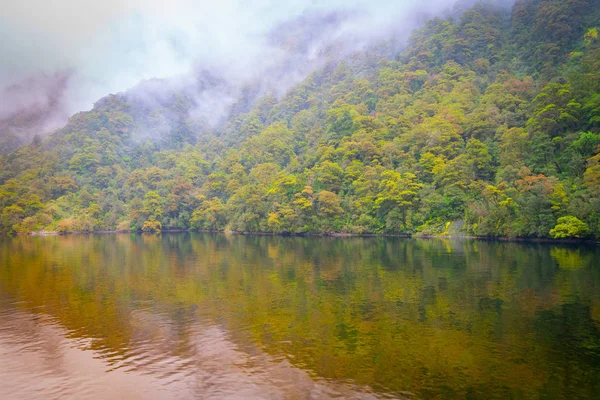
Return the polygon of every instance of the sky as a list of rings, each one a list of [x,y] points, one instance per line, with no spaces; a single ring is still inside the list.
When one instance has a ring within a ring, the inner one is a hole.
[[[7,0],[0,15],[0,93],[0,118],[32,103],[47,101],[46,94],[57,88],[47,83],[56,81],[55,76],[66,77],[64,101],[65,115],[88,109],[101,97],[131,88],[143,80],[185,75],[199,68],[216,71],[231,82],[242,82],[260,75],[272,65],[288,56],[286,46],[310,36],[309,44],[301,56],[308,59],[316,57],[324,40],[330,43],[337,38],[349,38],[353,46],[360,46],[384,38],[390,32],[404,31],[417,24],[416,15],[438,15],[451,7],[455,0],[388,1],[380,0],[278,0],[223,0],[213,1],[171,0],[167,2],[156,0]],[[30,83],[26,90],[8,92],[2,89],[24,82]],[[285,36],[285,46],[277,40]]]

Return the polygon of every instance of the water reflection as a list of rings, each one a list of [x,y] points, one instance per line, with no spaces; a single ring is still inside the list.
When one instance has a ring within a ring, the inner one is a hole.
[[[105,397],[109,392],[118,397],[163,398],[251,398],[398,397],[409,398],[596,398],[600,393],[600,252],[597,248],[466,241],[359,238],[348,239],[253,237],[200,234],[174,234],[158,236],[114,235],[0,238],[0,383],[0,398]]]

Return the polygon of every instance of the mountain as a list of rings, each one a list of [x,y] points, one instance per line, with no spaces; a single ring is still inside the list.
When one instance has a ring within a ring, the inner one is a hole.
[[[500,237],[600,238],[600,37],[600,2],[596,0],[525,0],[508,9],[499,2],[480,2],[460,9],[458,18],[432,19],[413,32],[406,46],[398,52],[389,42],[328,58],[305,78],[282,91],[258,81],[238,89],[216,75],[198,71],[194,79],[175,81],[150,80],[129,91],[100,99],[91,111],[74,114],[65,126],[19,150],[0,156],[0,229],[4,232],[125,230],[202,229],[250,232],[301,233],[329,232],[440,235],[455,234]],[[277,36],[291,46],[296,35]],[[295,44],[305,52],[304,41]],[[302,37],[302,22],[296,27]]]

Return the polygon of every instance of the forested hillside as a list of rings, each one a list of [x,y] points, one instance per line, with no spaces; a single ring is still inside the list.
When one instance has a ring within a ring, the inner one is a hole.
[[[2,232],[127,230],[196,229],[286,233],[330,232],[492,236],[498,237],[600,238],[600,37],[600,0],[519,0],[510,11],[480,2],[456,20],[432,19],[412,34],[404,50],[390,58],[378,47],[332,63],[311,74],[282,97],[255,93],[250,86],[224,122],[210,124],[193,116],[198,103],[184,88],[161,91],[160,82],[150,83],[153,102],[136,95],[142,88],[101,99],[90,112],[77,113],[65,127],[15,152],[0,156],[0,228]]]

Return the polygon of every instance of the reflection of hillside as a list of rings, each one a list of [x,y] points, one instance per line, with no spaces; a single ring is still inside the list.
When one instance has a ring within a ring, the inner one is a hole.
[[[115,235],[98,236],[26,237],[0,240],[0,289],[19,299],[28,312],[39,310],[58,319],[72,337],[94,338],[89,347],[103,356],[110,368],[128,370],[146,369],[154,374],[184,375],[192,371],[212,371],[199,380],[208,385],[212,376],[240,367],[287,384],[291,390],[316,384],[291,364],[319,377],[370,386],[395,393],[406,390],[423,397],[464,397],[469,393],[490,398],[522,397],[535,398],[546,391],[584,395],[600,377],[595,346],[600,346],[597,318],[600,307],[600,271],[593,267],[600,256],[597,249],[468,241],[355,238],[348,239],[253,237],[195,234],[157,236]],[[565,368],[575,368],[571,379],[564,381]],[[286,373],[269,369],[273,360],[283,369]],[[579,260],[585,265],[565,268],[563,259],[571,265]],[[230,360],[235,367],[218,363],[219,358]]]
[[[0,361],[3,365],[0,369],[0,398],[7,399],[15,398],[32,399],[63,398],[131,398],[160,399],[161,395],[160,383],[151,377],[138,373],[126,374],[122,371],[105,374],[106,366],[95,352],[81,350],[81,340],[69,339],[69,332],[60,327],[53,319],[46,315],[11,310],[10,314],[3,308],[3,317],[10,315],[10,318],[0,318]]]
[[[295,399],[306,398],[307,394],[312,398],[377,398],[355,386],[315,380],[303,370],[293,367],[285,358],[275,359],[254,347],[241,349],[228,339],[228,333],[218,326],[206,326],[196,323],[191,325],[185,356],[177,357],[165,346],[154,346],[158,344],[176,344],[178,339],[172,336],[171,323],[163,318],[144,312],[133,317],[135,327],[128,357],[116,362],[106,357],[106,351],[85,350],[81,340],[74,338],[51,318],[42,314],[29,314],[5,305],[0,322],[0,373],[0,398],[46,399],[51,394],[59,398],[128,398],[133,399],[190,398],[284,398]]]

